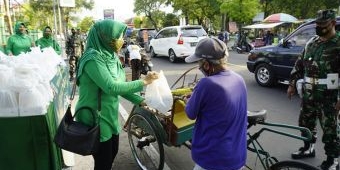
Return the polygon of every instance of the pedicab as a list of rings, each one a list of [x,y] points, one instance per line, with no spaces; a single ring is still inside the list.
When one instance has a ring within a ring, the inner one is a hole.
[[[143,106],[135,105],[132,110],[124,126],[124,130],[127,132],[129,144],[134,158],[141,169],[146,170],[161,170],[164,166],[164,146],[172,147],[187,146],[190,150],[191,146],[192,131],[194,127],[195,121],[188,118],[185,112],[185,101],[183,97],[189,95],[192,91],[195,85],[203,75],[197,68],[197,66],[189,69],[180,76],[170,88],[172,89],[173,101],[172,108],[166,113],[161,113],[157,110],[147,106]]]

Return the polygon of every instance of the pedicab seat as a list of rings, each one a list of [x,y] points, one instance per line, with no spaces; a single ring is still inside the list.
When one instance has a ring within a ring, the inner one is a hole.
[[[188,118],[185,112],[185,103],[183,100],[179,99],[175,99],[174,102],[172,111],[172,115],[170,125],[169,132],[170,130],[169,137],[170,141],[173,145],[177,146],[180,145],[189,140],[191,140],[192,134],[193,129],[195,121]]]

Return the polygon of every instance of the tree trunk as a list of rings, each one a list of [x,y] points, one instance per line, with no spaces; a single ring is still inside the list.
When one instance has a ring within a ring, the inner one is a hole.
[[[9,10],[9,2],[8,0],[4,0],[5,11],[6,15],[5,14],[6,18],[4,19],[7,19],[7,24],[10,35],[14,34],[13,33],[13,30],[12,21]]]

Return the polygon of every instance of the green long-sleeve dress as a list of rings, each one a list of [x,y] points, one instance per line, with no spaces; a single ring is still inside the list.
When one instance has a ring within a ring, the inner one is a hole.
[[[6,54],[11,55],[9,54],[14,54],[12,55],[16,56],[23,52],[25,53],[30,51],[30,47],[34,44],[31,38],[27,34],[20,31],[20,26],[22,25],[26,27],[22,22],[18,22],[15,26],[15,34],[9,37],[6,47]]]
[[[35,42],[36,47],[37,46],[40,46],[41,49],[49,47],[52,47],[59,56],[61,54],[61,50],[60,46],[57,41],[52,38],[50,33],[46,33],[46,29],[52,30],[51,29],[50,27],[45,27],[44,31],[43,29],[44,34],[43,32],[43,37],[42,37]]]
[[[100,123],[100,141],[103,142],[109,140],[114,133],[116,135],[120,133],[121,129],[118,117],[119,97],[121,96],[135,104],[140,104],[144,99],[135,93],[141,91],[143,88],[143,81],[141,80],[126,82],[125,72],[122,66],[117,53],[115,53],[110,45],[113,39],[118,39],[121,35],[125,33],[127,27],[125,24],[111,20],[102,20],[93,25],[89,32],[84,55],[80,58],[77,79],[77,83],[79,87],[79,99],[76,106],[76,110],[84,106],[88,106],[95,110],[98,110],[98,89],[102,90],[101,100]],[[91,126],[92,122],[92,117],[84,112],[84,114],[78,114],[76,119]]]

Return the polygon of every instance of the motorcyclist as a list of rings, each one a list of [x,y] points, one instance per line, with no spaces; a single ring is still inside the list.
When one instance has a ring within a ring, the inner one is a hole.
[[[247,41],[247,37],[248,33],[243,31],[242,31],[239,36],[238,43],[237,42],[237,47],[242,51],[250,52],[249,51],[251,50],[251,46]]]
[[[130,67],[132,71],[132,81],[134,80],[138,80],[140,78],[141,72],[141,57],[140,50],[141,48],[137,45],[133,44],[135,43],[131,41],[129,45],[128,44],[127,49],[129,53],[130,63]]]

